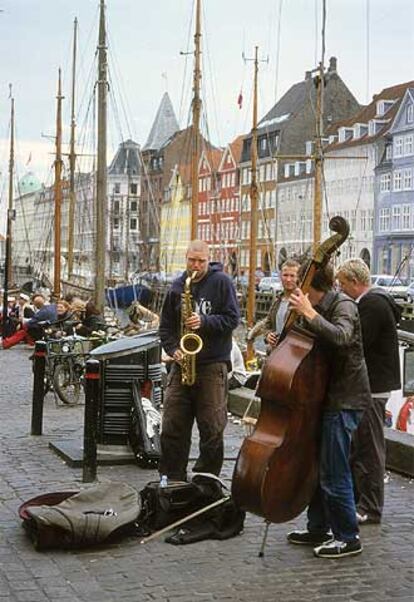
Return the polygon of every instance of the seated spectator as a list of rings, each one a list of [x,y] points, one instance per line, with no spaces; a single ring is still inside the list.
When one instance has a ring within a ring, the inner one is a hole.
[[[106,330],[107,326],[103,317],[98,310],[94,304],[92,300],[89,300],[85,307],[85,315],[82,321],[82,323],[75,327],[76,333],[82,336],[88,337],[95,332],[102,331]]]
[[[57,317],[57,309],[56,304],[47,304],[44,295],[40,293],[36,293],[32,298],[32,302],[36,310],[37,310],[34,316],[27,321],[26,325],[28,333],[34,341],[39,340],[43,338],[44,334],[44,328],[46,323],[52,323],[56,321]]]

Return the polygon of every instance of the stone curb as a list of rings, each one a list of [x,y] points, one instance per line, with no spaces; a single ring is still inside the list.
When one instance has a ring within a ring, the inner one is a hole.
[[[414,436],[410,434],[392,429],[386,427],[385,431],[386,447],[386,467],[391,470],[414,478]],[[228,408],[231,413],[242,418],[251,402],[248,414],[249,417],[255,418],[258,416],[260,408],[260,399],[255,396],[253,390],[242,387],[229,391],[228,402]]]

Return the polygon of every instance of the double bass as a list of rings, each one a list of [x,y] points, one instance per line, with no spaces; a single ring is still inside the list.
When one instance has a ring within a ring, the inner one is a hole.
[[[265,363],[258,384],[256,394],[261,399],[260,412],[253,433],[243,441],[236,463],[232,480],[232,497],[239,507],[260,516],[273,523],[287,522],[298,516],[308,505],[317,486],[318,474],[318,439],[323,401],[326,393],[329,373],[327,359],[318,346],[312,333],[296,325],[296,314],[290,310],[278,344]],[[331,218],[329,226],[335,233],[318,246],[304,275],[300,287],[304,293],[308,292],[314,275],[319,268],[325,266],[332,255],[346,239],[349,233],[349,225],[341,216]]]

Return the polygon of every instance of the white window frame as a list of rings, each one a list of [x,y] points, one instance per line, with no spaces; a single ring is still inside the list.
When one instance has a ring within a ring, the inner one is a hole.
[[[395,136],[393,142],[394,150],[393,154],[394,158],[401,157],[403,156],[404,150],[404,137],[402,136]]]
[[[404,230],[410,230],[411,218],[411,206],[407,204],[403,205],[402,206],[402,216],[401,229]]]
[[[389,207],[384,207],[386,208],[381,208],[379,212],[379,232],[385,232],[389,231],[390,219],[390,211]]]
[[[391,173],[387,172],[389,173],[385,173],[380,176],[380,192],[387,192],[391,190]]]
[[[402,174],[401,170],[395,170],[393,174],[393,190],[396,191],[401,191],[402,189]]]
[[[402,186],[404,190],[411,190],[413,186],[413,176],[412,169],[410,168],[405,168],[403,171],[403,179]]]
[[[401,230],[401,206],[399,205],[394,205],[392,208],[392,230]]]
[[[412,134],[406,134],[404,138],[404,156],[408,156],[414,154],[414,135]]]

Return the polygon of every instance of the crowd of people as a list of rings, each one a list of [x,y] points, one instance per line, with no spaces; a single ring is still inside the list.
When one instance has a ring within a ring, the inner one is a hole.
[[[89,336],[94,332],[105,331],[107,327],[104,318],[97,309],[92,300],[84,301],[78,297],[69,295],[65,298],[59,299],[51,303],[43,293],[37,292],[30,297],[24,293],[20,293],[17,299],[9,296],[7,312],[6,329],[2,334],[2,341],[3,349],[8,349],[19,343],[24,342],[30,346],[34,345],[36,341],[44,338],[46,332],[52,331],[54,336],[64,336],[77,334],[81,336]]]

